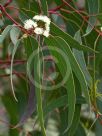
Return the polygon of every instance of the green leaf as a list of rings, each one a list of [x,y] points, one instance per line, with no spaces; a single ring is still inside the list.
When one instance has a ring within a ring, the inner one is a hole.
[[[83,124],[79,123],[79,125],[76,132],[74,136],[86,136],[85,128],[84,128]]]
[[[10,37],[13,44],[16,45],[17,42],[20,34],[20,31],[17,27],[13,26],[10,32]]]
[[[97,14],[98,14],[99,10],[99,1],[97,0],[87,0],[87,1],[89,12],[88,16],[89,15],[90,16],[88,21],[88,25],[86,30],[86,34],[84,36],[88,35],[93,29],[96,24],[97,20],[98,19],[94,16],[91,16]]]
[[[37,113],[41,128],[43,135],[46,136],[46,134],[44,124],[43,110],[42,103],[42,91],[40,87],[41,85],[41,80],[40,82],[41,74],[41,70],[40,66],[41,66],[40,62],[41,64],[40,59],[40,52],[41,52],[39,48],[40,46],[39,44],[35,39],[35,43],[31,46],[34,46],[33,48],[35,48],[33,51],[32,48],[29,43],[31,42],[29,41],[27,41],[28,43],[25,49],[27,53],[28,59],[29,57],[27,64],[27,69],[28,75],[30,80],[31,79],[33,72],[31,72],[32,70],[30,68],[32,64],[33,63],[34,75],[34,81],[33,83],[35,87],[36,96],[37,100]],[[38,86],[36,84],[37,82]],[[31,61],[33,60],[33,62]],[[31,52],[32,51],[32,54]]]
[[[31,1],[30,4],[30,11],[34,11],[35,13],[39,14],[40,10],[39,6],[38,1]]]
[[[63,78],[61,85],[61,86],[65,84],[69,77],[71,72],[71,68],[70,63],[68,57],[64,51],[60,48],[59,44],[56,43],[55,45],[55,43],[56,41],[51,40],[50,38],[46,38],[45,41],[49,49],[49,50],[54,58],[58,61],[56,64],[59,70],[60,71]],[[58,44],[57,45],[56,47],[56,44]]]
[[[47,4],[47,0],[41,0],[41,5],[43,12],[44,15],[48,15],[48,9]]]
[[[71,127],[70,128],[68,131],[68,136],[73,136],[75,134],[78,127],[80,121],[80,117],[81,107],[82,104],[78,104],[76,103],[75,107],[75,111],[74,116]],[[82,97],[82,93],[80,83],[76,78],[75,76],[74,80],[75,78],[74,83],[75,83],[76,97],[78,98]]]
[[[59,46],[61,50],[62,49],[68,56],[69,62],[70,60],[71,67],[79,81],[81,86],[81,88],[84,93],[87,103],[90,104],[90,100],[89,95],[87,84],[83,73],[78,63],[77,62],[77,61],[70,48],[67,42],[63,39],[59,37],[50,37],[46,39],[46,42],[50,48],[50,46],[56,46],[54,47]]]
[[[69,129],[72,123],[74,115],[75,109],[76,98],[75,89],[74,81],[72,71],[70,75],[70,76],[66,84],[67,93],[68,97],[68,128],[66,129]]]
[[[54,1],[58,4],[56,5],[61,5],[63,3],[62,0],[56,0]]]
[[[10,91],[9,93],[7,89],[6,91],[7,91],[2,97],[2,101],[5,107],[8,114],[6,114],[10,116],[9,117],[10,121],[9,122],[10,124],[7,124],[10,125],[11,124],[14,125],[17,123],[18,119],[18,113],[19,115],[18,110],[18,106],[16,102],[14,100],[11,94],[10,95]],[[19,134],[18,130],[14,129],[11,129],[10,127],[9,131],[9,135],[11,136],[15,135],[16,136],[20,135]]]
[[[69,45],[70,46],[79,50],[87,51],[94,52],[94,50],[86,46],[82,45],[81,45],[72,37],[68,34],[63,31],[53,23],[51,23],[51,33],[55,35],[59,36],[65,40]]]
[[[44,110],[44,114],[45,116],[52,111],[57,108],[68,105],[69,106],[68,100],[68,96],[67,95],[63,95],[65,96],[62,96],[56,99],[50,101],[46,108]],[[76,98],[76,104],[85,104],[86,103],[85,98],[81,96],[81,97]]]
[[[11,25],[8,25],[1,34],[0,37],[0,43],[3,43],[4,40],[7,36],[12,27]]]
[[[33,51],[37,49],[37,44],[38,44],[35,38],[34,38],[30,36],[26,37],[28,38],[24,38],[24,44],[25,52],[27,56],[27,60],[28,60],[30,56],[33,52]]]
[[[78,51],[80,50],[73,49],[73,52],[76,59],[80,66],[82,71],[84,74],[86,80],[89,87],[91,87],[92,81],[92,79],[90,73],[88,71],[85,60],[83,51]],[[81,38],[80,31],[77,31],[75,35],[75,39],[81,44],[82,43]]]
[[[74,117],[71,127],[68,132],[68,136],[73,136],[74,135],[76,131],[80,121],[80,117],[81,105],[77,105],[77,103],[75,109]]]
[[[56,38],[54,38],[53,39],[52,38],[51,39],[50,38],[45,40],[46,43],[46,42],[48,47],[49,47],[50,51],[53,54],[54,57],[56,57],[59,60],[59,63],[57,65],[62,75],[62,77],[66,77],[67,74],[67,79],[66,82],[64,83],[67,90],[67,95],[68,95],[68,104],[69,104],[69,108],[68,109],[69,109],[69,112],[68,112],[68,121],[70,122],[68,123],[68,128],[70,127],[73,119],[73,116],[74,116],[74,110],[75,110],[75,102],[76,102],[75,87],[74,87],[74,80],[73,80],[73,75],[72,75],[72,72],[70,67],[69,58],[68,54],[66,54],[62,47],[62,49],[60,43],[56,40]],[[64,54],[64,53],[67,55],[64,57],[65,60],[63,61],[62,57],[63,58],[63,55],[62,54]],[[54,52],[52,50],[51,47],[53,47],[55,51]],[[61,53],[59,49],[61,49],[63,52]],[[68,65],[66,70],[66,64]],[[58,47],[56,48],[56,47]],[[64,62],[64,61],[66,61]],[[68,71],[66,72],[66,71]],[[67,73],[65,74],[65,73]],[[69,75],[69,74],[71,74]],[[56,52],[55,52],[56,51]],[[73,100],[73,101],[72,101]]]
[[[13,83],[13,74],[12,76],[13,70],[13,62],[15,55],[16,52],[19,45],[21,41],[21,39],[19,39],[14,47],[13,51],[12,52],[11,64],[10,71],[10,77],[12,90],[13,95],[16,101],[18,101],[15,95],[15,93]]]
[[[34,112],[36,109],[36,99],[35,90],[35,86],[31,83],[33,82],[29,81],[29,88],[28,86],[29,90],[29,96],[27,104],[25,110],[20,119],[20,120],[16,126],[17,127],[18,127],[24,124],[29,117],[31,117],[31,116]],[[30,56],[35,48],[37,44],[37,41],[32,37],[27,36],[29,37],[25,38],[24,39],[24,44],[26,56],[26,57],[28,60]]]
[[[42,95],[41,91],[42,91],[40,87],[41,83],[40,79],[41,75],[41,67],[40,69],[41,63],[40,65],[41,62],[40,61],[39,46],[38,44],[37,54],[34,59],[34,76],[35,74],[34,78],[35,76],[34,80],[39,84],[39,87],[36,86],[36,90],[37,104],[38,117],[40,122],[40,125],[42,130],[43,136],[47,136],[46,135],[44,124],[43,110],[42,105]]]
[[[99,1],[99,12],[102,13],[102,1],[100,0]]]
[[[29,6],[29,0],[24,1],[26,0],[19,1],[21,0],[18,0],[16,1],[19,7],[22,8],[23,7],[24,8],[28,8]]]
[[[25,10],[27,9],[21,9],[19,13],[19,18],[24,25],[24,21],[31,18],[30,17],[29,15],[28,17],[29,12],[27,11]],[[27,12],[27,13],[26,14],[26,12]],[[31,12],[30,13],[31,15]]]

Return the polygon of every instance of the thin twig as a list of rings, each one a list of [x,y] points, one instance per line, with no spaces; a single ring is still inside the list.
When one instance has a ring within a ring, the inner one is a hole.
[[[17,22],[6,12],[5,7],[0,4],[0,10],[5,14],[8,19],[9,19],[18,27],[25,33],[29,34],[29,31],[25,30],[24,27],[23,27]]]
[[[11,60],[0,60],[0,64],[6,64],[7,62],[7,64],[11,63]],[[27,61],[25,60],[15,60],[12,62],[17,63],[25,63]]]
[[[77,10],[64,0],[62,0],[65,5],[69,7],[74,11],[79,14],[82,18],[82,19],[86,20],[84,21],[86,22],[92,27],[93,27],[93,28],[96,32],[100,34],[100,36],[102,36],[102,32],[97,29],[90,24],[88,20],[87,21],[86,17],[83,16],[79,11],[80,10]]]
[[[7,0],[7,1],[4,5],[4,7],[7,7],[10,3],[11,5],[12,0]]]

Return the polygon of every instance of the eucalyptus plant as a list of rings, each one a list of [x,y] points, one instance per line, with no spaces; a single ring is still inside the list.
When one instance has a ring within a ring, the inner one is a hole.
[[[102,0],[50,0],[11,0],[7,0],[6,2],[0,1],[0,77],[0,97],[3,110],[4,116],[0,115],[0,122],[6,124],[4,130],[8,129],[7,132],[0,135],[7,136],[5,135],[14,136],[79,136],[89,136],[93,135],[101,136],[102,132],[102,108],[101,110],[102,102],[102,52],[102,25],[101,27],[102,19]]]

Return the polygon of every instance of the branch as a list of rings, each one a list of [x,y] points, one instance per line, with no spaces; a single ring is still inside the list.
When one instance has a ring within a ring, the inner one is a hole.
[[[14,20],[6,11],[4,7],[0,4],[0,8],[3,13],[16,25],[21,27],[19,23]]]
[[[4,5],[4,7],[7,7],[10,3],[11,5],[12,0],[8,0]]]
[[[68,7],[74,11],[81,16],[84,21],[88,23],[91,27],[93,27],[89,22],[80,12],[80,11],[77,10],[64,0],[61,1]],[[101,33],[98,29],[94,28],[93,28],[96,32],[100,34],[101,37],[102,35],[102,31]]]
[[[0,9],[6,16],[6,17],[10,20],[18,27],[24,32],[28,34],[30,33],[26,30],[17,22],[6,12],[5,7],[0,4]]]
[[[54,9],[48,10],[54,12],[55,12],[59,10],[63,7],[64,4],[63,4],[59,6],[58,6]]]
[[[11,60],[0,60],[0,64],[10,64],[11,62]],[[15,60],[12,62],[17,63],[24,63],[28,60]]]

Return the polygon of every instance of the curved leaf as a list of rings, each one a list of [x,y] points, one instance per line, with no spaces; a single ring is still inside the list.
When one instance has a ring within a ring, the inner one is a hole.
[[[0,43],[2,43],[8,34],[12,27],[11,25],[8,25],[1,34],[0,37]]]
[[[94,52],[94,50],[86,46],[82,45],[81,45],[71,36],[63,31],[53,23],[51,23],[51,33],[55,35],[59,36],[65,40],[69,45],[70,46],[79,50],[87,51],[92,52]]]
[[[80,50],[73,49],[73,52],[76,59],[80,66],[82,71],[84,74],[86,80],[89,87],[91,87],[92,81],[91,75],[90,74],[87,69],[85,60],[84,56],[83,51],[78,51]],[[80,31],[77,31],[75,35],[75,39],[81,44],[82,43],[81,38]]]
[[[13,74],[12,76],[13,70],[13,62],[15,55],[16,52],[19,45],[21,41],[21,39],[19,39],[14,47],[14,48],[12,52],[11,64],[10,73],[10,77],[12,90],[15,100],[18,101],[15,95],[15,93],[13,83]]]
[[[67,90],[68,100],[69,107],[68,110],[68,122],[69,120],[68,124],[68,128],[70,127],[73,119],[75,107],[76,98],[75,91],[74,82],[72,72],[70,68],[69,58],[68,54],[66,54],[66,57],[64,61],[63,62],[62,57],[64,56],[60,56],[63,54],[58,55],[60,54],[57,53],[59,48],[60,49],[64,52],[63,53],[65,52],[66,53],[63,49],[60,44],[56,39],[57,38],[49,39],[51,38],[45,40],[45,41],[51,52],[53,54],[52,49],[51,51],[51,47],[54,47],[56,51],[56,54],[55,53],[54,56],[56,55],[56,57],[58,57],[59,63],[58,62],[58,67],[62,75],[62,77],[67,75],[68,73],[68,76],[66,82],[64,83]],[[66,64],[67,64],[69,65],[66,70],[64,62],[65,60]],[[67,74],[66,72],[67,70]],[[70,76],[69,74],[70,72]]]
[[[16,42],[17,43],[20,33],[20,30],[18,28],[13,26],[10,32],[10,36],[11,40],[15,46]]]
[[[48,11],[47,0],[41,0],[41,5],[44,15],[48,15]]]
[[[96,24],[97,20],[96,16],[93,15],[98,14],[99,10],[99,0],[87,0],[87,1],[89,12],[88,16],[89,15],[90,16],[88,21],[88,25],[86,30],[86,34],[83,36],[89,35],[87,34],[91,34],[90,33],[93,29]]]
[[[87,85],[84,75],[78,63],[77,62],[77,61],[70,48],[66,41],[59,37],[51,37],[46,39],[46,44],[47,42],[48,46],[59,46],[61,50],[62,49],[68,56],[68,58],[71,64],[71,67],[79,81],[81,86],[81,88],[84,93],[87,103],[90,104],[90,99]],[[52,44],[53,43],[55,44]]]

